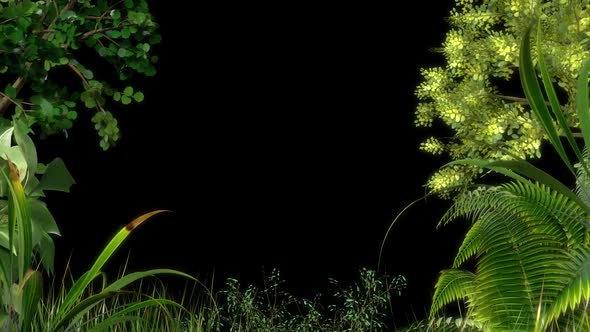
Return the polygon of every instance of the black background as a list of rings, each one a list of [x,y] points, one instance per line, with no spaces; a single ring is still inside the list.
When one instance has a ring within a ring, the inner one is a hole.
[[[261,282],[263,271],[279,268],[289,290],[296,295],[308,297],[327,290],[329,276],[346,284],[357,280],[359,267],[376,268],[380,244],[390,223],[405,206],[424,195],[423,185],[430,174],[446,161],[417,151],[419,142],[433,132],[414,128],[415,88],[419,81],[419,68],[442,64],[442,55],[431,51],[442,44],[452,0],[379,4],[305,4],[301,3],[192,5],[153,1],[150,6],[161,27],[163,40],[156,50],[160,57],[157,76],[132,82],[143,89],[146,97],[142,105],[116,110],[123,136],[119,144],[106,153],[99,150],[97,137],[85,114],[67,139],[57,136],[39,144],[41,162],[57,156],[64,158],[77,183],[70,194],[52,194],[47,198],[64,236],[57,239],[57,264],[62,267],[71,252],[73,272],[83,272],[117,229],[140,214],[155,209],[169,209],[175,213],[158,216],[135,232],[109,266],[115,272],[131,250],[130,270],[164,267],[180,269],[206,280],[214,274],[220,287],[227,276],[238,277],[244,284]],[[410,210],[394,228],[385,247],[384,272],[406,275],[409,287],[395,304],[400,323],[425,315],[438,271],[450,265],[463,231],[460,225],[436,231],[435,225],[448,203],[433,199]]]

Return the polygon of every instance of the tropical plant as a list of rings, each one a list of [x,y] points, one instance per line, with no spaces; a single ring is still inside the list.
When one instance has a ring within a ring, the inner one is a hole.
[[[537,24],[536,58],[547,101],[538,81],[531,52],[530,29],[524,32],[520,53],[520,76],[527,99],[537,120],[566,167],[577,179],[578,195],[561,182],[531,164],[512,155],[513,160],[486,161],[482,160],[462,160],[451,163],[478,166],[501,173],[517,181],[499,186],[484,186],[458,196],[453,206],[442,218],[441,225],[459,217],[466,217],[473,222],[456,256],[452,269],[442,271],[436,286],[431,312],[433,318],[443,306],[451,302],[464,301],[467,308],[467,317],[482,323],[486,331],[544,331],[549,329],[588,330],[590,326],[587,304],[590,299],[590,235],[587,227],[590,210],[586,197],[589,171],[588,153],[583,154],[575,141],[553,86],[543,52],[541,25]],[[576,108],[585,145],[590,147],[590,118],[588,100],[588,76],[590,61],[586,61],[581,67],[577,85]],[[560,136],[565,139],[579,163],[573,165]],[[460,269],[461,266],[475,257],[475,271]]]
[[[42,300],[43,272],[36,267],[40,265],[49,273],[53,273],[54,257],[54,246],[51,234],[59,235],[59,230],[53,218],[41,200],[46,190],[68,191],[74,181],[61,160],[57,159],[46,165],[38,163],[35,146],[20,121],[14,121],[13,126],[0,128],[0,327],[9,330],[29,331]],[[123,276],[109,285],[103,279],[103,288],[91,296],[84,298],[84,291],[99,274],[102,267],[131,231],[153,215],[163,211],[154,211],[136,219],[124,227],[111,241],[103,251],[89,271],[80,278],[63,297],[61,302],[53,307],[52,313],[45,320],[44,331],[59,330],[66,327],[85,326],[79,319],[86,312],[114,295],[118,294],[122,288],[139,279],[158,274],[174,274],[193,279],[192,277],[177,271],[164,269],[133,273]],[[148,299],[135,303],[127,303],[125,307],[115,308],[109,312],[109,318],[102,319],[98,326],[104,327],[126,319],[130,320],[129,312],[151,306],[178,305],[171,301],[164,299]]]
[[[120,135],[116,119],[109,110],[119,103],[125,105],[144,100],[143,93],[127,82],[137,74],[151,76],[157,73],[154,64],[158,59],[152,54],[153,46],[160,41],[156,23],[152,19],[146,0],[97,0],[1,0],[0,5],[0,91],[0,114],[5,122],[16,119],[25,126],[37,130],[43,135],[65,132],[72,127],[81,108],[93,111],[92,120],[100,138],[100,146],[106,150],[118,140]]]
[[[2,309],[0,313],[0,324],[5,330],[16,331],[30,331],[32,322],[41,303],[43,280],[41,271],[35,269],[34,261],[37,256],[33,250],[35,232],[29,204],[16,167],[10,160],[1,160],[0,165],[1,183],[7,187],[8,231],[8,248],[1,248],[0,263],[0,289]],[[90,269],[79,278],[65,294],[62,300],[54,309],[45,322],[44,331],[57,331],[83,328],[84,330],[103,329],[111,325],[138,319],[134,311],[153,306],[180,305],[170,300],[159,298],[127,303],[123,306],[109,309],[108,316],[90,329],[88,323],[80,320],[87,312],[111,297],[120,293],[124,287],[142,278],[160,274],[172,274],[195,280],[190,276],[178,271],[167,269],[158,269],[127,274],[109,284],[100,270],[130,233],[150,217],[164,211],[153,211],[137,218],[122,228],[112,239],[100,254]],[[83,296],[85,291],[92,282],[101,275],[103,276],[103,286],[100,291],[88,297]]]
[[[454,0],[455,4],[447,21],[450,27],[441,46],[434,49],[445,57],[443,65],[421,70],[422,80],[415,90],[419,101],[416,110],[415,123],[417,127],[445,128],[425,140],[421,145],[421,149],[435,155],[443,155],[455,160],[470,158],[498,160],[514,156],[533,159],[541,156],[541,145],[548,134],[534,117],[528,100],[522,97],[518,88],[519,42],[533,19],[540,20],[543,37],[541,43],[549,75],[562,90],[562,100],[561,107],[567,127],[576,128],[581,125],[576,110],[576,82],[583,60],[590,56],[587,40],[590,29],[590,1],[549,0],[545,1],[513,0]],[[461,164],[454,164],[438,170],[428,181],[429,189],[444,194],[472,183],[474,178],[482,174],[476,168]],[[563,136],[566,132],[558,131],[556,135]]]
[[[0,325],[14,323],[14,315],[19,314],[18,326],[30,323],[41,285],[41,274],[33,269],[33,265],[40,263],[50,274],[53,270],[54,260],[54,246],[51,234],[59,235],[59,229],[45,205],[40,199],[46,190],[68,191],[73,181],[69,173],[60,159],[56,159],[47,165],[38,163],[35,147],[21,125],[15,121],[14,126],[0,128],[0,289],[2,309],[0,313]],[[41,178],[36,178],[39,173]]]
[[[13,164],[21,182],[29,207],[28,213],[32,221],[32,249],[40,255],[40,260],[46,270],[51,273],[53,269],[54,257],[54,244],[50,235],[60,235],[59,229],[54,219],[42,199],[47,191],[57,191],[68,192],[74,181],[61,159],[57,158],[46,165],[38,162],[36,149],[34,144],[26,132],[26,127],[19,122],[15,121],[12,126],[0,128],[0,159],[8,164],[8,160]],[[8,201],[9,194],[7,177],[0,181],[0,247],[8,251],[10,247],[8,242],[9,234],[9,216]]]

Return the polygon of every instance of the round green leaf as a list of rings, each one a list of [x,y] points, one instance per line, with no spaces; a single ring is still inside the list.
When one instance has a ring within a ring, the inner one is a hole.
[[[133,99],[137,102],[142,102],[144,99],[144,94],[141,92],[137,92],[133,95]]]

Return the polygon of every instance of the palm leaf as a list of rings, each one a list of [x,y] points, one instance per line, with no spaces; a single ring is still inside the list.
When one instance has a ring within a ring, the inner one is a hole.
[[[547,313],[547,320],[551,321],[555,319],[561,314],[573,309],[577,306],[584,300],[590,299],[590,248],[586,247],[581,247],[572,253],[571,259],[563,261],[561,266],[574,276],[563,280],[563,286],[560,290],[559,295],[553,302]]]
[[[567,248],[576,248],[584,244],[587,231],[580,221],[585,215],[584,211],[567,197],[544,185],[527,181],[510,183],[497,187],[480,188],[470,193],[461,195],[443,217],[445,222],[461,217],[468,217],[474,221],[457,253],[453,267],[457,268],[471,257],[477,257],[474,288],[468,302],[468,306],[476,320],[500,330],[511,329],[517,326],[527,329],[533,326],[540,303],[549,303],[558,296],[564,280],[572,275],[558,266],[562,260],[568,260]],[[448,303],[438,299],[433,301],[433,310],[439,310],[442,303]],[[452,302],[447,294],[443,300]]]
[[[450,303],[471,298],[473,296],[475,275],[469,271],[457,269],[448,269],[442,271],[436,284],[430,312],[431,318],[446,305]]]

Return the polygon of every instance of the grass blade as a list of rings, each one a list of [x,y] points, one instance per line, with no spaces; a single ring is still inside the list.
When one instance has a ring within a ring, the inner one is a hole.
[[[564,149],[550,113],[545,103],[542,91],[537,78],[531,55],[530,34],[531,27],[525,31],[525,35],[522,41],[519,60],[519,68],[521,83],[532,110],[538,120],[544,129],[551,143],[563,161],[571,172],[575,174],[573,167]]]
[[[194,277],[182,272],[170,269],[155,269],[151,270],[133,273],[124,276],[117,280],[97,294],[87,298],[75,305],[62,317],[56,323],[54,327],[57,330],[66,324],[80,314],[90,310],[92,306],[105,299],[118,293],[118,291],[130,284],[140,279],[150,276],[154,276],[160,274],[170,274],[185,277],[189,279],[196,280]]]
[[[19,319],[20,318],[22,329],[24,331],[30,331],[32,321],[37,311],[37,305],[42,298],[43,280],[41,273],[38,271],[28,270],[26,275],[21,286],[22,290],[22,306]]]
[[[543,85],[547,96],[551,106],[552,111],[556,118],[561,129],[575,154],[577,158],[583,166],[588,175],[588,170],[582,154],[575,140],[563,113],[554,88],[542,53],[541,40],[541,27],[538,23],[537,28],[536,49],[537,47],[537,59],[541,75]],[[570,164],[568,166],[572,171],[573,169]]]
[[[126,275],[117,280],[103,290],[106,291],[117,291],[136,281],[150,276],[154,276],[158,274],[168,274],[180,276],[196,281],[198,281],[195,278],[185,273],[176,270],[170,269],[154,269],[146,271],[137,272]]]
[[[104,265],[132,231],[152,216],[163,212],[167,212],[167,210],[156,210],[140,216],[129,223],[118,232],[111,240],[103,250],[89,270],[77,281],[74,284],[67,294],[55,317],[57,321],[56,324],[63,325],[63,318],[78,300],[88,285],[99,275],[100,271]]]
[[[583,65],[578,78],[577,85],[576,106],[578,113],[578,117],[580,122],[580,126],[585,144],[588,147],[590,147],[590,108],[588,98],[588,77],[590,69],[590,60],[586,60]]]
[[[132,303],[124,308],[116,311],[113,315],[107,318],[103,321],[97,324],[90,329],[89,332],[94,331],[103,331],[112,326],[120,323],[132,320],[139,320],[137,315],[131,316],[129,314],[142,309],[158,306],[161,307],[168,318],[169,318],[172,322],[173,318],[165,307],[167,305],[176,306],[182,309],[184,308],[181,305],[173,301],[165,299],[151,299],[143,301]]]
[[[20,181],[19,174],[16,166],[10,160],[6,160],[10,174],[6,174],[4,168],[0,171],[8,184],[9,190],[8,194],[9,236],[9,247],[13,248],[15,240],[15,232],[18,227],[18,240],[16,244],[17,252],[18,278],[19,283],[23,280],[26,272],[31,265],[33,253],[32,246],[32,226],[28,202],[25,196],[24,189]],[[11,254],[11,262],[13,256]]]

